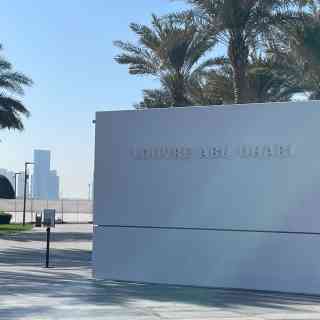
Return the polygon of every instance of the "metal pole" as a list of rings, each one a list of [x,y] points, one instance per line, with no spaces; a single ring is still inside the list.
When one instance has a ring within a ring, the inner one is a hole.
[[[46,268],[49,268],[49,259],[50,243],[50,227],[48,227],[47,230],[47,238],[46,253]]]
[[[27,184],[28,177],[27,174],[27,167],[28,163],[26,161],[25,165],[24,178],[24,198],[23,215],[23,225],[25,225],[25,221],[26,207],[26,200]]]

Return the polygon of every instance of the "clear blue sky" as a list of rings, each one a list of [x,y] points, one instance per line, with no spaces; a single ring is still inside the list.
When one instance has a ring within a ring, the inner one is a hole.
[[[24,100],[32,113],[32,117],[25,122],[26,130],[21,133],[0,131],[0,167],[15,170],[21,170],[25,160],[32,160],[32,151],[36,148],[43,148],[52,150],[53,167],[57,169],[61,177],[64,197],[87,197],[88,185],[93,172],[94,128],[92,124],[96,110],[107,110],[127,108],[141,99],[141,89],[157,86],[157,82],[146,77],[141,78],[128,75],[127,68],[116,64],[113,59],[118,51],[112,44],[113,40],[135,40],[134,36],[128,29],[129,22],[149,23],[151,13],[162,14],[177,10],[183,7],[183,2],[172,2],[168,0],[109,1],[105,0],[57,0],[53,1],[33,0],[1,0],[1,23],[2,36],[0,40],[4,47],[4,54],[15,66],[33,79],[36,85],[27,90]]]

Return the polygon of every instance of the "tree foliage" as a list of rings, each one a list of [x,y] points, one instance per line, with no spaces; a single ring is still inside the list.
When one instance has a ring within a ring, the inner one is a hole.
[[[0,88],[2,89],[0,93],[0,129],[14,129],[23,130],[24,126],[23,127],[22,116],[29,116],[29,112],[23,103],[18,97],[24,96],[24,87],[32,85],[32,80],[26,76],[22,73],[14,71],[12,64],[5,59],[4,57],[0,57]],[[2,46],[0,44],[0,50],[2,50]]]
[[[115,45],[124,51],[115,58],[118,63],[128,65],[130,74],[139,75],[150,75],[156,77],[160,80],[163,89],[170,98],[174,106],[180,107],[192,104],[188,92],[189,87],[194,78],[198,77],[205,69],[210,67],[210,60],[202,61],[202,59],[215,44],[216,40],[210,34],[201,32],[200,28],[191,20],[179,19],[174,19],[170,17],[159,18],[153,14],[151,27],[135,24],[130,25],[131,30],[137,34],[140,42],[136,45],[128,42],[116,41]],[[153,99],[158,92],[153,92],[147,91],[145,94],[146,99],[152,93]]]
[[[115,44],[124,51],[116,57],[116,62],[129,65],[129,73],[142,75],[149,74],[160,79],[160,89],[144,90],[143,101],[135,106],[145,108],[197,105],[215,105],[219,104],[288,101],[298,93],[308,93],[311,99],[320,99],[320,1],[316,0],[184,0],[193,7],[187,11],[173,13],[161,18],[152,15],[151,27],[131,23],[131,28],[137,35],[140,42],[136,45],[119,41]],[[217,57],[215,47],[225,48],[225,56]],[[208,57],[212,51],[212,58]]]
[[[318,7],[314,5],[312,13],[307,16],[299,23],[292,25],[286,26],[282,37],[276,39],[275,43],[273,45],[272,51],[275,56],[291,65],[291,75],[296,74],[297,84],[302,92],[308,93],[310,99],[320,99],[320,17]]]
[[[300,20],[303,14],[301,8],[307,5],[308,1],[296,0],[196,0],[185,0],[194,7],[195,13],[206,27],[217,39],[227,47],[227,53],[232,69],[232,73],[234,96],[234,103],[241,103],[248,102],[247,92],[248,90],[248,76],[249,58],[251,51],[257,48],[262,49],[267,43],[268,39],[284,25],[294,23]]]

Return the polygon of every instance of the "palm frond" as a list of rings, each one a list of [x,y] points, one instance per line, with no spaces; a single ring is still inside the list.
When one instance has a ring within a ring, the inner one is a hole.
[[[8,97],[1,95],[0,98],[0,129],[8,128],[9,129],[14,129],[23,130],[24,127],[23,124],[21,115],[28,117],[30,114],[22,102],[16,99],[9,97]]]
[[[28,117],[30,114],[29,112],[22,102],[13,95],[22,96],[24,93],[24,88],[33,84],[32,80],[21,72],[14,71],[11,63],[7,61],[4,57],[0,57],[0,88],[2,91],[0,94],[0,129],[8,128],[9,129],[14,129],[23,130],[24,126],[23,127],[22,116]],[[2,46],[0,43],[0,50],[2,50]]]
[[[166,108],[170,107],[174,105],[174,102],[169,92],[164,89],[151,89],[147,90],[143,90],[143,101],[135,105],[135,108],[139,109],[158,108]]]
[[[191,104],[188,95],[188,83],[194,70],[201,64],[201,60],[216,43],[216,39],[209,33],[207,33],[195,23],[195,17],[190,13],[187,19],[181,19],[174,15],[168,15],[160,18],[152,14],[151,27],[137,24],[131,24],[130,27],[138,36],[138,44],[133,44],[129,42],[116,41],[114,44],[124,52],[114,58],[118,63],[128,65],[130,74],[149,74],[158,77],[164,90],[170,95],[176,106],[183,106]],[[145,101],[149,101],[147,95]]]

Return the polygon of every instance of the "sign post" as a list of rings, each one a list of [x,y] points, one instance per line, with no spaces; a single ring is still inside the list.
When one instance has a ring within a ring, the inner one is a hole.
[[[55,227],[55,210],[53,209],[45,209],[43,212],[43,225],[47,227],[46,232],[47,235],[46,240],[46,262],[45,267],[48,268],[49,268],[50,253],[50,239],[51,227]]]
[[[50,253],[49,255],[50,249],[50,227],[47,227],[47,236],[46,251],[46,268],[49,268],[49,261]]]

